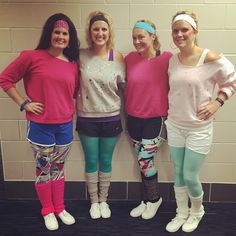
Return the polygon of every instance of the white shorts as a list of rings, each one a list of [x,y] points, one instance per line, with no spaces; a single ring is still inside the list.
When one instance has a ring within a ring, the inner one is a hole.
[[[194,128],[196,127],[184,127],[174,124],[170,120],[166,120],[165,122],[167,129],[167,133],[168,145],[174,147],[186,147],[189,149],[198,153],[205,154],[209,153],[212,142],[213,136],[213,124],[211,123],[205,126],[198,128],[200,127]]]

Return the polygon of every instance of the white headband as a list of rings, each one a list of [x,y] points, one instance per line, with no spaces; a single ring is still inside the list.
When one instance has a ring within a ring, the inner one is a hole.
[[[177,21],[182,20],[187,22],[196,30],[197,30],[197,26],[194,20],[190,15],[184,14],[179,14],[181,15],[177,15],[174,19],[172,23],[172,25]]]

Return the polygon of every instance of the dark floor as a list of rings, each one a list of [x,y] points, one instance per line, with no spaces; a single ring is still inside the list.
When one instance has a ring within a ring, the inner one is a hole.
[[[175,213],[175,202],[164,202],[161,206],[156,216],[150,220],[143,220],[140,218],[134,219],[129,216],[129,211],[138,203],[133,201],[111,201],[109,202],[112,212],[112,217],[109,219],[102,219],[94,220],[90,219],[88,211],[89,209],[89,203],[86,201],[82,201],[70,200],[66,201],[67,210],[74,215],[77,221],[74,225],[70,226],[63,225],[60,221],[60,226],[59,230],[51,232],[45,229],[42,217],[40,215],[40,206],[38,201],[34,200],[0,200],[0,236],[16,236],[20,235],[25,236],[46,236],[50,235],[61,236],[155,236],[165,236],[169,235],[178,236],[188,235],[195,236],[236,236],[236,203],[204,203],[205,207],[206,213],[200,224],[198,229],[194,232],[190,233],[183,233],[181,230],[175,233],[169,233],[165,231],[165,226]]]

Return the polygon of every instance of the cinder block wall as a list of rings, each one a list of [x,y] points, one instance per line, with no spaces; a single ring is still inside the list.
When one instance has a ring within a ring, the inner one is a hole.
[[[147,18],[156,23],[163,50],[169,50],[175,53],[175,48],[171,38],[170,24],[172,16],[179,10],[192,10],[198,15],[199,23],[199,45],[224,54],[236,65],[236,0],[130,0],[7,0],[0,0],[0,71],[17,56],[20,51],[26,49],[33,49],[37,44],[40,34],[42,25],[49,16],[57,12],[62,12],[70,16],[76,26],[82,47],[86,47],[84,30],[86,17],[91,11],[100,10],[108,12],[113,16],[115,32],[115,47],[124,55],[133,50],[131,32],[135,20]],[[3,175],[2,182],[8,183],[15,182],[34,181],[34,161],[31,149],[26,140],[26,123],[24,115],[4,92],[0,90],[0,128],[1,152]],[[201,180],[210,186],[208,190],[209,195],[212,191],[211,184],[215,182],[219,186],[227,186],[227,189],[234,189],[234,197],[236,193],[236,114],[236,95],[217,113],[214,124],[214,141],[212,149],[205,162],[201,172]],[[139,173],[136,160],[128,141],[127,133],[123,132],[116,147],[114,154],[112,182],[130,183],[139,181]],[[66,165],[66,179],[71,182],[84,181],[84,163],[82,149],[76,132],[73,147]],[[154,160],[159,170],[159,182],[164,183],[171,183],[173,179],[173,167],[170,158],[167,145],[165,143],[160,152]],[[24,93],[22,83],[18,83],[18,88]]]

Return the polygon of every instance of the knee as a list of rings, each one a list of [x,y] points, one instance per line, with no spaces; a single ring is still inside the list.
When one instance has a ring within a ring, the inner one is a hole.
[[[91,173],[91,172],[95,172],[97,171],[97,167],[98,163],[96,159],[92,159],[86,158],[85,162],[85,166],[86,172]]]
[[[111,162],[111,160],[109,160],[105,159],[107,160],[102,160],[100,164],[100,171],[103,172],[108,173],[106,172],[111,172],[112,167]]]
[[[141,173],[146,177],[150,177],[156,175],[157,173],[157,171],[153,163],[152,158],[151,160],[141,159],[143,160],[139,160],[139,165]]]
[[[178,167],[175,166],[175,175],[179,177],[183,178],[183,172],[182,168]]]
[[[193,176],[192,174],[185,174],[184,177],[184,181],[188,187],[189,186],[192,187],[198,185],[199,183],[197,176]]]

